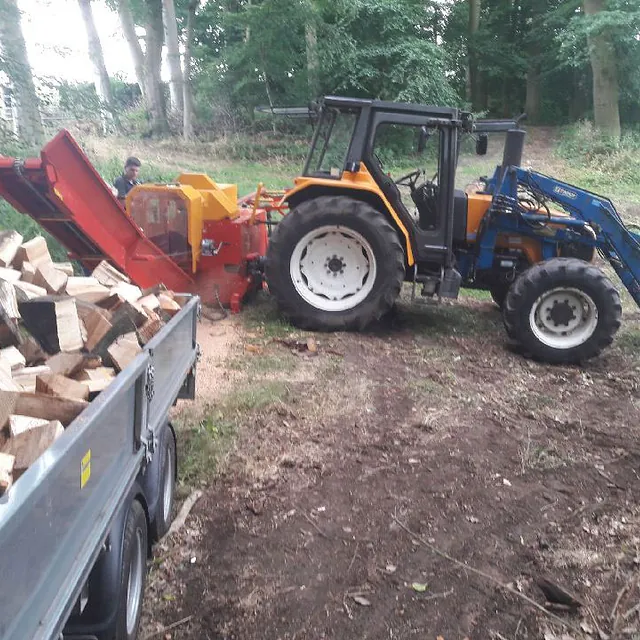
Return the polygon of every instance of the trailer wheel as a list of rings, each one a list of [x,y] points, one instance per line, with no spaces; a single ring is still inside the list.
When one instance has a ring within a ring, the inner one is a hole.
[[[172,429],[167,425],[163,441],[162,448],[160,452],[159,495],[155,512],[151,525],[151,536],[153,540],[158,541],[167,533],[170,527],[172,520],[175,490],[176,470],[175,464],[176,456],[176,445]]]
[[[611,344],[615,334],[620,326],[622,309],[619,294],[611,282],[600,269],[581,260],[572,258],[556,258],[534,265],[518,277],[507,296],[503,311],[504,324],[509,335],[520,343],[524,350],[537,359],[552,363],[579,363],[598,355],[602,349]]]
[[[119,599],[118,604],[115,640],[132,640],[136,638],[141,615],[143,598],[146,581],[146,563],[148,543],[147,521],[145,511],[138,500],[133,500],[130,507],[125,524],[124,532]]]
[[[396,231],[380,212],[367,203],[344,196],[322,196],[302,203],[280,221],[271,238],[267,255],[266,272],[269,288],[283,312],[295,324],[303,329],[334,331],[339,330],[361,330],[373,321],[378,320],[391,309],[400,291],[404,278],[404,252]]]

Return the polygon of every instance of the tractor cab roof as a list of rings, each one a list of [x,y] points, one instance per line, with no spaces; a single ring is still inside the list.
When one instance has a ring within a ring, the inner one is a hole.
[[[445,118],[457,120],[467,113],[456,108],[435,106],[422,104],[365,99],[336,96],[326,96],[320,101],[319,106],[325,106],[341,110],[349,111],[367,108],[377,111],[402,114],[413,114],[424,115],[428,117]]]

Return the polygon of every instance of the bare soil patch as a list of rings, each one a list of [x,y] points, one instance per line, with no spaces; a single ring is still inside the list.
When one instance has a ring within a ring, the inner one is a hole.
[[[585,367],[549,367],[526,359],[507,348],[498,310],[491,303],[469,298],[457,303],[412,308],[403,302],[385,325],[365,334],[316,335],[317,352],[292,352],[279,338],[308,338],[278,322],[270,302],[259,303],[243,321],[233,320],[232,346],[218,362],[200,372],[199,395],[213,425],[233,423],[235,438],[216,474],[204,475],[204,493],[182,531],[158,547],[148,590],[143,637],[231,639],[404,638],[526,638],[597,637],[598,628],[612,637],[630,637],[640,626],[637,609],[640,524],[638,460],[640,316],[629,312],[615,347]],[[398,521],[430,544],[544,605],[545,598],[537,583],[544,576],[568,590],[584,604],[578,611],[554,611],[565,621],[566,629],[515,595],[437,555],[398,525]],[[233,375],[224,379],[223,359]],[[201,333],[224,331],[214,324]],[[219,380],[226,394],[214,392]]]

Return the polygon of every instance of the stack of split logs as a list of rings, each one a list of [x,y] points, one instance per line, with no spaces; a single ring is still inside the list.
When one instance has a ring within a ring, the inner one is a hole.
[[[38,237],[23,243],[23,236],[14,231],[0,232],[0,496],[41,455],[97,394],[104,390],[121,370],[133,360],[147,342],[181,309],[184,299],[161,287],[143,292],[108,263],[100,262],[90,277],[75,276],[72,263],[53,263],[44,237]]]

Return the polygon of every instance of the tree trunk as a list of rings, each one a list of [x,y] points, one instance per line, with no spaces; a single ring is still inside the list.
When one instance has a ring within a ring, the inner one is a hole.
[[[17,5],[17,0],[0,0],[0,42],[5,71],[10,80],[17,105],[18,134],[27,143],[37,145],[43,144],[44,133],[39,109],[39,105],[21,26],[21,15]]]
[[[100,40],[95,24],[91,4],[91,0],[78,0],[87,35],[89,57],[94,68],[96,91],[101,103],[101,114],[103,117],[103,121],[112,121],[118,130],[120,129],[117,115],[113,103],[110,80],[106,67]]]
[[[136,80],[139,86],[144,99],[147,100],[147,91],[144,68],[144,55],[135,30],[135,25],[128,0],[118,0],[118,12],[124,36],[127,41],[130,51],[131,57],[133,61]]]
[[[162,0],[164,22],[167,48],[167,61],[170,73],[170,102],[172,111],[182,112],[183,108],[183,76],[181,65],[177,24],[174,0]]]
[[[188,7],[185,40],[184,65],[183,100],[183,135],[185,140],[189,140],[193,138],[193,132],[194,108],[191,78],[191,66],[194,26],[196,10],[198,5],[198,0],[190,0]]]
[[[144,74],[146,83],[147,105],[151,121],[151,132],[155,135],[163,135],[169,132],[169,127],[166,115],[166,111],[161,79],[161,59],[163,40],[162,6],[160,0],[145,0],[145,31],[146,55],[144,56],[145,68]]]
[[[470,100],[474,109],[478,109],[480,105],[479,77],[475,39],[476,39],[479,28],[481,7],[481,0],[469,0],[469,16],[468,39],[468,91]]]
[[[619,110],[619,90],[617,68],[614,48],[611,41],[609,29],[605,27],[596,33],[590,33],[587,37],[593,77],[593,97],[595,126],[605,135],[618,139],[621,132]],[[587,16],[596,15],[604,9],[604,0],[584,0],[584,9]]]
[[[526,90],[525,111],[530,122],[534,124],[538,122],[540,115],[541,87],[541,78],[539,65],[533,61],[528,71],[526,78]]]
[[[310,99],[315,99],[319,97],[320,87],[320,81],[319,77],[320,65],[317,41],[317,31],[316,24],[310,20],[305,27],[305,35],[307,68],[308,90]]]

